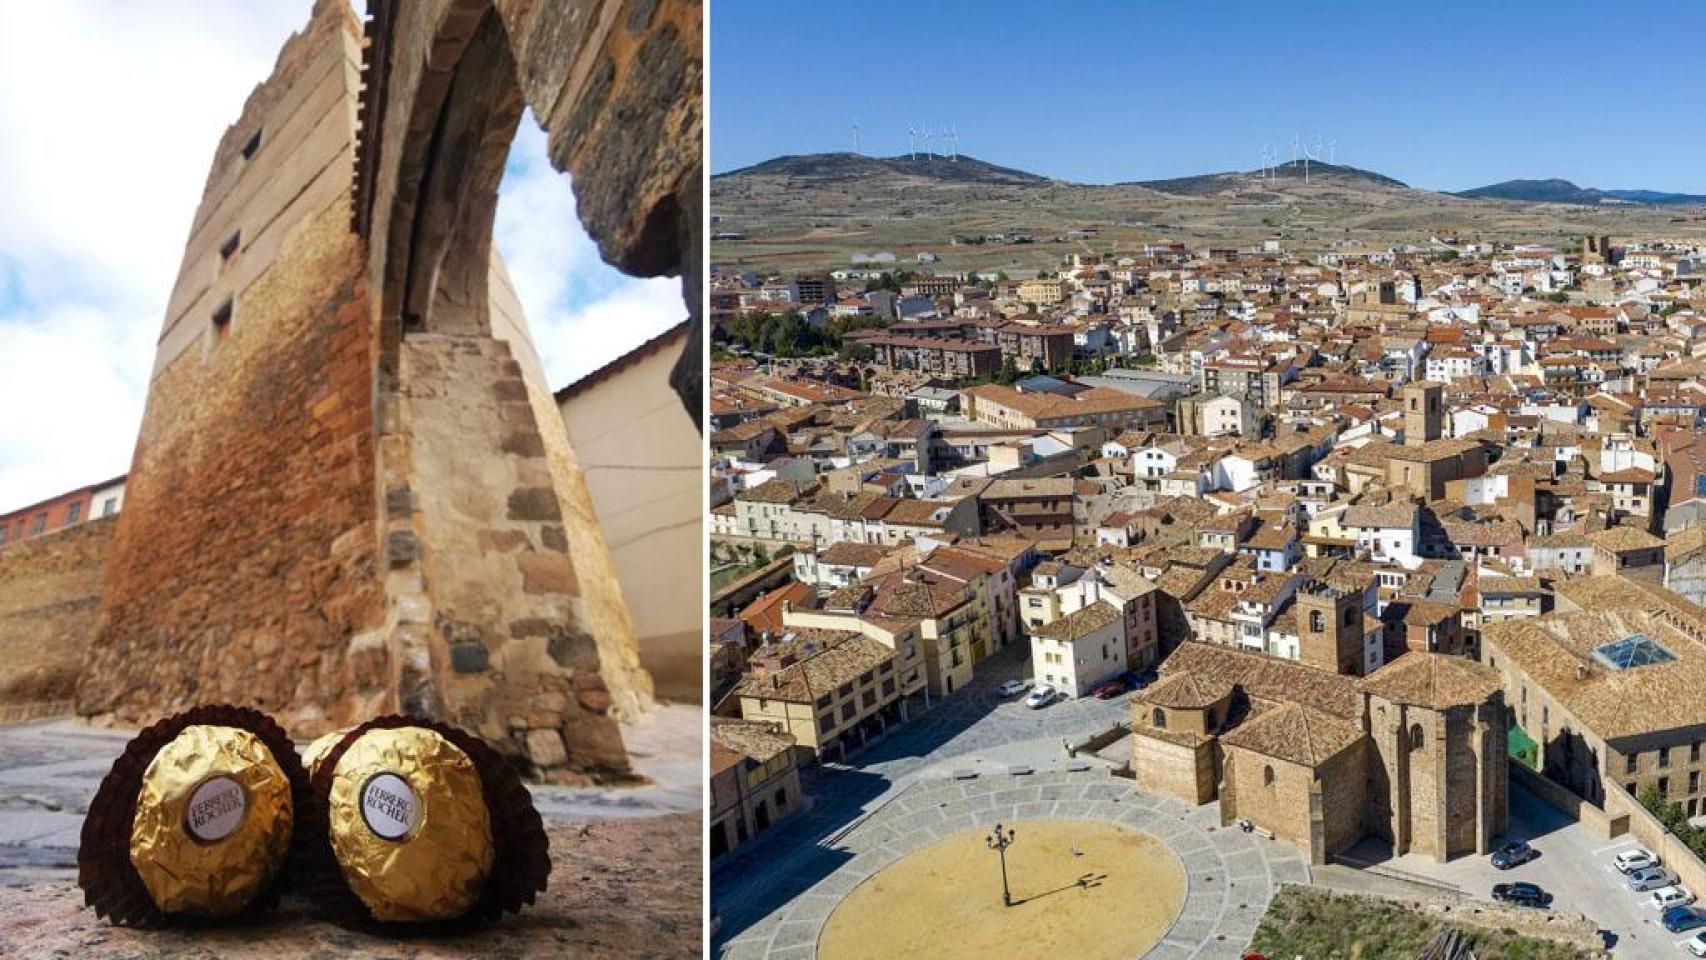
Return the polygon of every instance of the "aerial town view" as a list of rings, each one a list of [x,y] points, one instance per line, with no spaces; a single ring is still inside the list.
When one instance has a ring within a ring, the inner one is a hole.
[[[1487,13],[1455,51],[1417,44],[1449,11],[1355,11],[1331,30],[1165,4],[1078,20],[1002,3],[979,15],[878,4],[857,17],[942,47],[856,45],[856,77],[789,55],[846,26],[838,14],[755,4],[713,11],[709,315],[710,936],[716,957],[1435,958],[1706,957],[1706,440],[1706,180],[1680,156],[1700,146],[1701,124],[1660,105],[1686,56],[1666,30],[1607,50],[1579,10],[1568,26],[1525,2]],[[1666,126],[1681,154],[1634,143],[1567,149],[1610,111],[1628,128]],[[1521,121],[1487,105],[1529,95],[1540,73],[1556,88]],[[1317,68],[1302,79],[1275,67],[1270,49]]]

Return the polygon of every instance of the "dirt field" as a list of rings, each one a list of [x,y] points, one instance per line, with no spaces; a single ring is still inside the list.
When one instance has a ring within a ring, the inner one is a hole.
[[[1140,955],[1163,937],[1180,910],[1185,892],[1185,874],[1175,855],[1152,836],[1110,824],[1079,821],[1029,821],[1014,825],[1018,835],[1007,855],[1014,907],[1003,908],[997,854],[986,847],[987,830],[963,832],[908,856],[859,885],[831,914],[818,943],[819,960],[891,960],[895,957],[980,958],[1022,954],[1090,960],[1121,960]]]

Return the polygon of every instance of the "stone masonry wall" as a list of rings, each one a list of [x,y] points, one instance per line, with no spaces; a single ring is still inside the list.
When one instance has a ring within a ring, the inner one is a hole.
[[[593,635],[576,626],[586,622],[583,597],[553,476],[519,364],[504,341],[477,335],[415,333],[403,339],[400,370],[404,393],[401,415],[410,450],[408,495],[424,590],[434,621],[425,638],[444,703],[421,705],[524,755],[546,776],[567,765],[582,771],[624,772],[626,760]],[[392,563],[414,558],[415,550],[392,543]]]
[[[115,517],[91,520],[63,530],[0,547],[0,704],[44,703],[69,699],[74,692],[77,676],[95,628],[107,556],[116,521]]]
[[[271,266],[243,293],[232,331],[212,348],[185,350],[153,383],[114,540],[98,635],[76,698],[82,715],[140,724],[200,702],[238,701],[273,713],[296,735],[314,735],[388,705],[384,664],[370,662],[358,677],[347,654],[351,639],[370,626],[378,611],[373,491],[371,355],[362,250],[349,230],[349,200],[341,198],[292,229]]]

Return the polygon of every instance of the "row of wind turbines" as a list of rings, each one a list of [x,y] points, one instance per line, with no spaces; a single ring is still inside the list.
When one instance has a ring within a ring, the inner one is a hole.
[[[940,156],[957,162],[958,154],[958,145],[957,124],[945,124],[942,133],[942,152],[938,154],[935,147],[935,135],[928,124],[923,125],[922,139],[923,149],[928,157]],[[909,144],[908,159],[917,159],[920,136],[917,126],[908,124]],[[854,123],[852,127],[854,155],[862,155],[859,124]]]
[[[1331,138],[1324,139],[1317,134],[1312,151],[1307,141],[1294,134],[1291,140],[1291,156],[1290,165],[1296,168],[1301,158],[1306,184],[1309,180],[1311,162],[1320,163],[1323,152],[1328,156],[1327,163],[1334,164],[1336,157],[1336,141]],[[1278,152],[1265,142],[1261,149],[1261,177],[1266,180],[1274,180],[1277,176],[1277,168],[1282,163]]]

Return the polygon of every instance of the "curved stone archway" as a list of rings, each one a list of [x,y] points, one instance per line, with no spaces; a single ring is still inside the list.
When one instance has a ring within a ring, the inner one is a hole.
[[[553,165],[573,176],[582,222],[607,261],[638,275],[680,274],[694,330],[673,381],[697,422],[701,28],[699,4],[680,0],[372,0],[364,23],[343,0],[317,0],[309,23],[283,45],[272,76],[253,91],[216,151],[167,311],[126,497],[110,551],[100,615],[77,695],[77,711],[96,720],[140,724],[196,702],[234,701],[266,710],[301,737],[397,709],[471,728],[547,779],[627,774],[616,716],[646,710],[650,698],[608,552],[491,234],[498,182],[524,108],[545,120]]]

